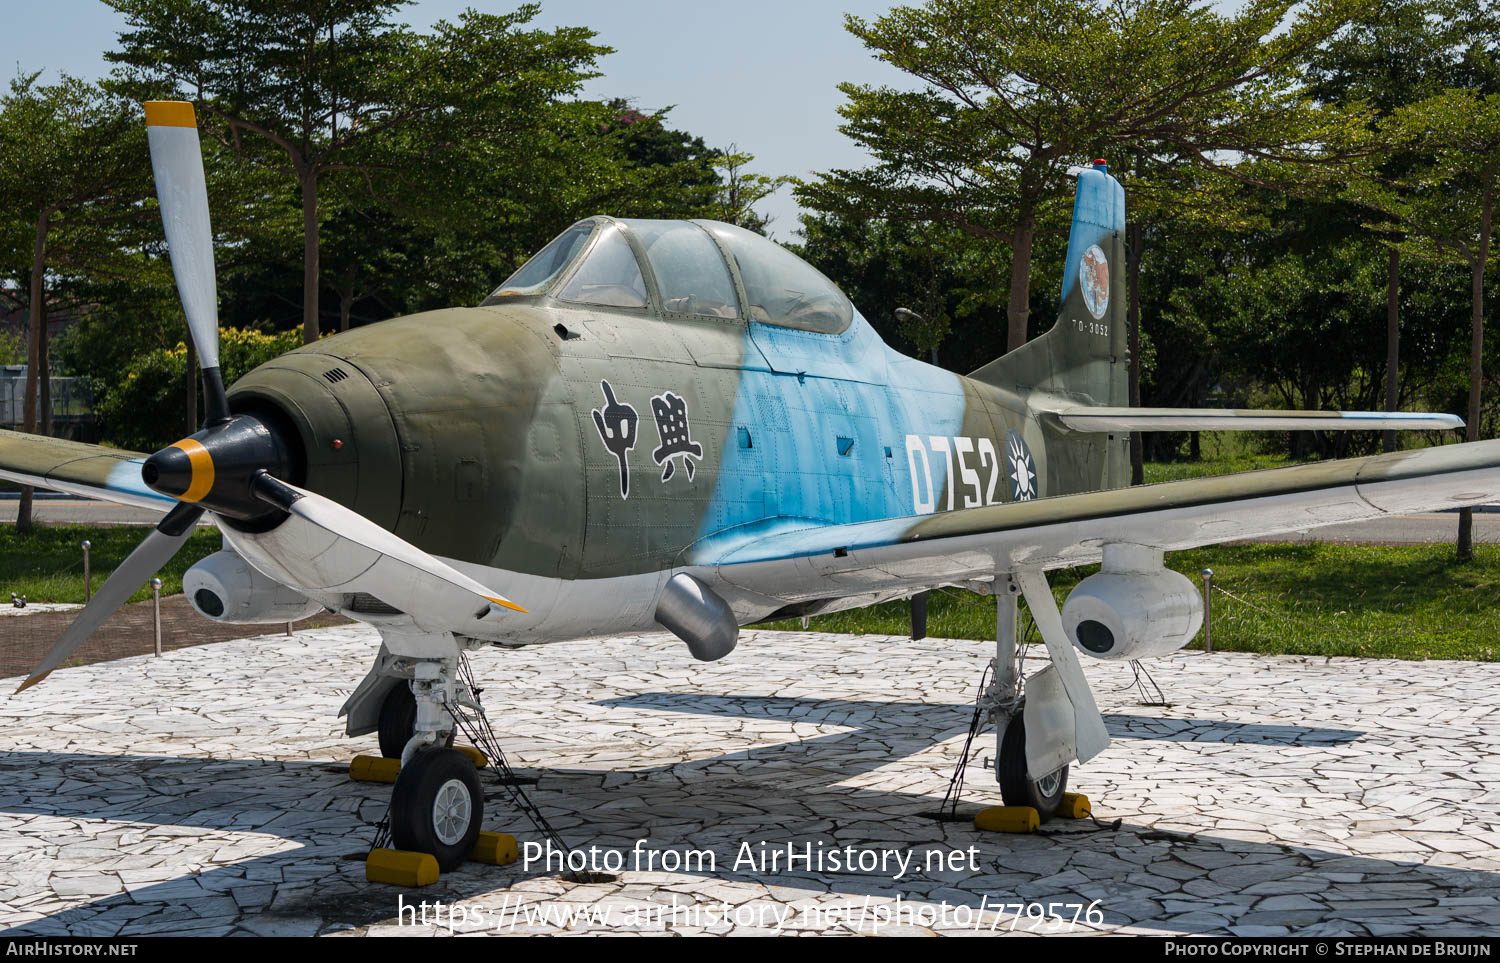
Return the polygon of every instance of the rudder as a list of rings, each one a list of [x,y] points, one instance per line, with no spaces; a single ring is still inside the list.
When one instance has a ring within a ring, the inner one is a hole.
[[[1059,314],[1053,327],[1041,336],[973,372],[970,377],[1024,396],[1037,391],[1076,403],[1119,406],[1128,404],[1125,268],[1125,205],[1123,188],[1102,162],[1078,172],[1074,211],[1065,266]]]

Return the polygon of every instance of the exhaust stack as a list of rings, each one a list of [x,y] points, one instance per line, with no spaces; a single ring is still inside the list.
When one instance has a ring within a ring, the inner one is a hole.
[[[738,640],[738,624],[728,604],[700,580],[687,573],[679,573],[671,578],[659,600],[655,615],[656,621],[686,643],[693,656],[700,661],[716,661],[733,652]]]

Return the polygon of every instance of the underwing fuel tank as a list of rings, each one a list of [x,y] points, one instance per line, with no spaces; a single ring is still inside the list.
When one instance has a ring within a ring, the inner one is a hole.
[[[1061,612],[1064,629],[1076,648],[1082,653],[1102,660],[1125,660],[1168,655],[1188,644],[1203,624],[1203,602],[1190,578],[1164,567],[1162,551],[1137,546],[1116,544],[1104,546],[1101,571],[1082,580],[1068,595]]]
[[[199,614],[214,621],[241,624],[287,623],[302,620],[322,610],[322,605],[265,576],[231,550],[221,550],[201,560],[183,574],[183,593]]]

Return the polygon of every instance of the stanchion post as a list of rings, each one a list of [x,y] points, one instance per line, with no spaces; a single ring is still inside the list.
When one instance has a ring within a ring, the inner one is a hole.
[[[1214,574],[1212,568],[1203,568],[1200,573],[1203,580],[1204,588],[1203,592],[1204,602],[1204,653],[1212,653],[1211,617],[1212,613],[1212,580]]]
[[[81,542],[83,557],[83,569],[85,585],[85,603],[91,600],[91,570],[90,557],[91,543],[88,539]]]
[[[287,621],[285,628],[285,634],[289,637],[293,635],[293,622]]]
[[[162,656],[162,635],[160,601],[160,593],[162,582],[159,577],[153,577],[150,582],[153,598],[154,651],[156,656]]]

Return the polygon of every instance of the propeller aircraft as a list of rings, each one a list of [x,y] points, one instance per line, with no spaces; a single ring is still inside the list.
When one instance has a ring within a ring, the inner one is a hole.
[[[479,830],[484,802],[472,762],[450,746],[456,722],[448,707],[474,698],[459,668],[462,652],[667,629],[704,661],[729,655],[744,624],[831,612],[954,585],[995,597],[997,615],[995,678],[984,698],[997,729],[996,774],[1005,803],[1056,811],[1073,762],[1086,763],[1110,742],[1077,656],[1125,660],[1171,653],[1190,642],[1202,623],[1202,601],[1189,579],[1164,567],[1163,552],[1373,517],[1479,504],[1500,498],[1500,440],[1129,488],[1128,433],[1137,430],[1447,429],[1463,423],[1445,414],[1154,409],[1128,407],[1124,292],[1124,191],[1102,162],[1079,170],[1060,312],[1051,331],[964,377],[892,351],[835,285],[779,244],[724,222],[588,218],[566,229],[479,305],[406,316],[327,337],[261,365],[227,390],[219,370],[214,259],[198,133],[191,103],[147,103],[151,156],[174,274],[200,365],[207,409],[204,429],[150,455],[16,433],[0,432],[0,478],[162,511],[164,517],[98,591],[21,688],[39,683],[172,555],[204,514],[222,531],[224,547],[186,572],[183,589],[200,615],[220,622],[283,623],[326,609],[372,625],[382,640],[370,671],[342,708],[351,737],[377,731],[382,753],[403,763],[392,794],[392,831],[397,848],[432,853],[444,870],[466,857]],[[1048,667],[1023,679],[1016,664],[1018,599],[1023,595],[1050,656]],[[1045,572],[1103,561],[1058,609]]]

